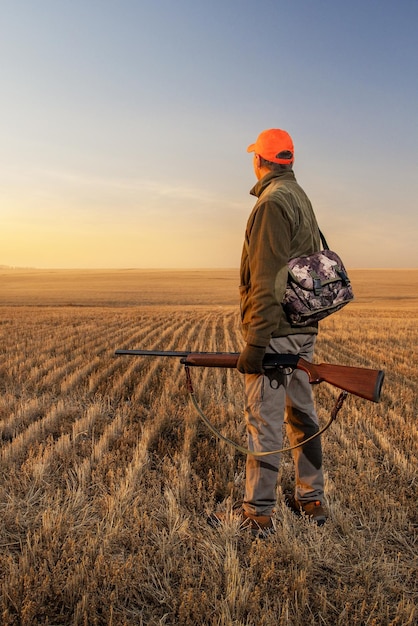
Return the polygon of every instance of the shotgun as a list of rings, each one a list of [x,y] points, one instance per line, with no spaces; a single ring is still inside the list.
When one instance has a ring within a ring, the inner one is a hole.
[[[263,360],[264,373],[270,380],[270,384],[277,387],[282,379],[283,375],[296,369],[305,370],[311,384],[318,384],[322,382],[326,382],[347,392],[373,402],[379,402],[384,376],[384,370],[328,364],[329,363],[314,364],[304,359],[298,354],[288,354],[266,353]],[[119,349],[114,353],[118,355],[168,357],[178,357],[181,363],[187,367],[192,366],[228,368],[236,368],[239,353],[215,352],[171,351],[147,350],[129,350]]]

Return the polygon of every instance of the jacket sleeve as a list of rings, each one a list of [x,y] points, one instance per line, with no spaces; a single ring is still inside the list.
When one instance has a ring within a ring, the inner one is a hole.
[[[291,242],[291,225],[285,212],[279,204],[270,200],[263,203],[259,206],[249,235],[248,258],[251,279],[250,292],[250,317],[246,335],[247,343],[259,346],[268,346],[273,332],[279,325],[280,317],[284,314],[281,304],[285,291],[288,273],[287,264],[289,259]]]

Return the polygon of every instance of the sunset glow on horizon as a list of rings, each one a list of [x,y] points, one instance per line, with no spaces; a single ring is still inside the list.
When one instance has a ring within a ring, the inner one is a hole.
[[[167,0],[146,4],[125,0],[114,5],[76,2],[67,5],[44,0],[39,3],[7,3],[3,17],[4,34],[0,47],[4,59],[2,117],[0,266],[48,268],[238,268],[246,222],[255,200],[248,194],[255,181],[248,146],[264,128],[281,127],[289,131],[295,142],[295,176],[311,199],[320,225],[331,247],[340,253],[348,268],[418,267],[417,233],[418,88],[415,76],[418,54],[416,31],[418,4],[402,1],[395,5],[385,0],[377,6],[357,1],[344,6],[327,0],[321,3],[243,2],[238,6],[218,1],[202,6],[188,0],[173,4]]]

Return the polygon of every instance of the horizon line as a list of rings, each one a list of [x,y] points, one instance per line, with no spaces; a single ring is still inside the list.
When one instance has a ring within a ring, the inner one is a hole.
[[[0,264],[0,270],[8,270],[17,271],[21,270],[44,271],[215,271],[239,271],[239,267],[210,266],[194,267],[146,267],[137,266],[107,267],[102,266],[94,267],[62,267],[50,266],[46,267],[26,266],[20,266],[4,265]],[[418,270],[418,267],[395,267],[391,266],[385,267],[363,267],[350,267],[348,271],[370,271],[374,270],[379,271],[395,270],[404,271],[409,271]]]

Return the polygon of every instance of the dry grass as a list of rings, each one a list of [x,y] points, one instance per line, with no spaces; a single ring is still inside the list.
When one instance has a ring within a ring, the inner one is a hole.
[[[5,305],[0,308],[0,424],[1,440],[0,525],[1,621],[3,625],[245,625],[416,625],[417,456],[418,308],[407,285],[416,284],[418,272],[408,272],[404,287],[398,283],[398,304],[385,299],[383,274],[371,273],[373,288],[367,287],[365,272],[357,277],[357,302],[322,323],[316,360],[383,368],[387,373],[380,405],[351,397],[323,439],[330,520],[323,529],[293,517],[282,503],[282,489],[293,484],[291,456],[283,454],[276,516],[277,534],[267,541],[252,540],[232,523],[217,531],[208,528],[204,517],[214,506],[227,506],[242,495],[244,457],[213,437],[197,418],[186,394],[183,370],[177,360],[114,358],[116,347],[239,351],[241,345],[235,291],[235,272],[208,273],[147,273],[147,279],[103,275],[102,283],[87,281],[83,290],[73,282],[74,303],[68,299],[69,285],[38,292],[22,282],[14,291],[9,283],[1,294]],[[244,441],[241,376],[235,371],[201,369],[192,371],[197,394],[207,413],[226,436]],[[321,421],[326,420],[337,391],[323,384],[315,389]],[[126,306],[139,303],[147,287],[146,306]],[[27,288],[27,306],[21,306]]]

